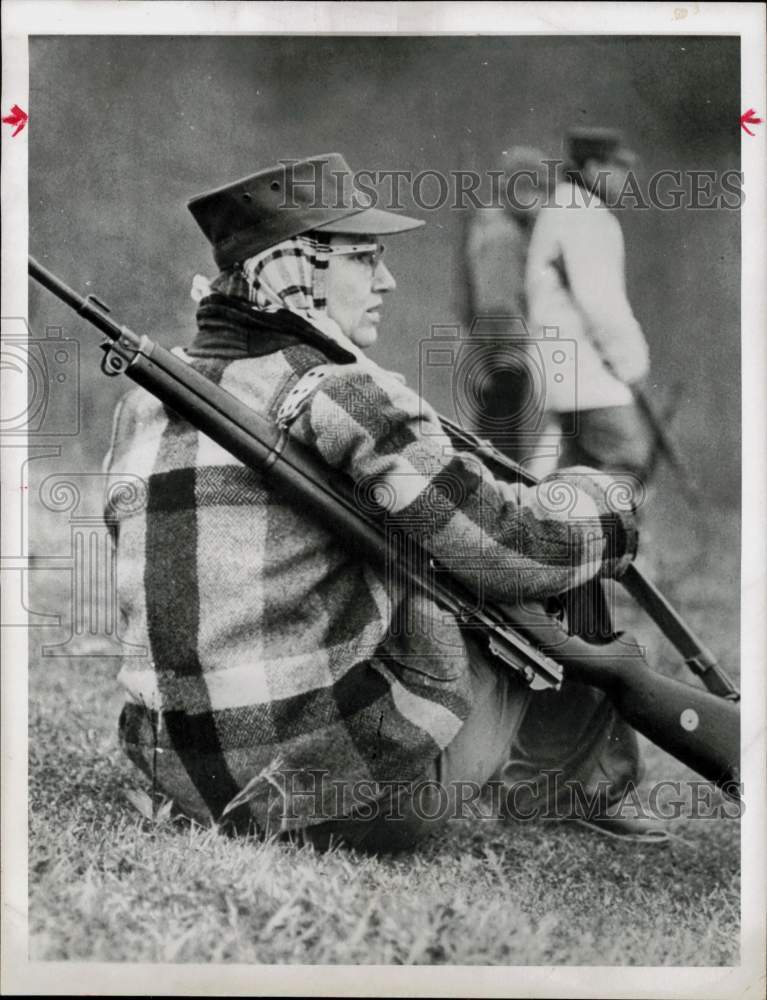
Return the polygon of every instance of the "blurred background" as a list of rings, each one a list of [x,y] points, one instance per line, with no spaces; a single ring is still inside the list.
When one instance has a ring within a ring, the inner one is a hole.
[[[739,38],[651,37],[36,37],[30,41],[30,252],[77,290],[97,294],[109,303],[116,319],[168,346],[192,338],[195,306],[188,294],[194,273],[216,274],[207,244],[185,206],[190,196],[286,158],[340,150],[355,170],[496,170],[501,151],[515,144],[537,145],[553,157],[561,156],[563,132],[571,125],[618,126],[640,157],[640,179],[660,170],[739,170]],[[660,401],[675,392],[678,404],[673,433],[712,505],[737,508],[740,484],[740,236],[737,210],[619,211],[626,243],[629,298],[651,344],[651,393]],[[388,240],[387,260],[400,286],[387,303],[375,360],[406,373],[411,384],[418,385],[419,346],[434,326],[460,323],[465,297],[461,247],[468,209],[418,210],[403,184],[403,207],[427,219],[426,229]],[[67,439],[63,456],[72,469],[97,470],[108,443],[111,410],[127,383],[101,376],[97,334],[46,293],[30,285],[30,323],[37,338],[51,325],[80,342],[80,433]],[[439,408],[453,414],[449,374],[425,373],[428,396]],[[666,471],[667,491],[675,490],[673,476]]]

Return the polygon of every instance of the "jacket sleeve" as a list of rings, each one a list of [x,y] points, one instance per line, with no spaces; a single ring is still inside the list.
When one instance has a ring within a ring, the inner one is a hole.
[[[649,369],[649,358],[646,340],[628,301],[625,285],[623,236],[618,221],[603,206],[569,210],[564,208],[558,210],[560,225],[560,240],[566,275],[572,297],[585,319],[589,336],[608,367],[622,381],[629,384],[642,378]]]
[[[531,488],[498,480],[476,457],[455,451],[442,429],[436,414],[425,401],[386,372],[359,365],[339,366],[325,378],[292,428],[292,433],[353,480],[357,501],[372,513],[384,516],[389,529],[413,532],[440,563],[474,591],[493,600],[512,601],[560,593],[597,575],[619,576],[635,555],[637,538],[633,512],[616,480],[585,468],[560,471]]]

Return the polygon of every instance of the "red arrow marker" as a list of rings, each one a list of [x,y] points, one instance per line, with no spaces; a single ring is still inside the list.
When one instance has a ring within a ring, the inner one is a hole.
[[[29,117],[26,112],[21,109],[18,105],[14,104],[11,109],[10,115],[2,118],[2,122],[16,127],[11,136],[14,137],[24,128],[28,121]]]
[[[755,125],[760,124],[764,121],[761,118],[755,117],[755,109],[752,108],[743,113],[740,117],[740,125],[747,134],[753,137],[756,134],[748,129],[747,124]]]

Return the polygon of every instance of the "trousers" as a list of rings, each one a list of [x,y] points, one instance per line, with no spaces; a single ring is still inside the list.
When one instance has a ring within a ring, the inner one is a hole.
[[[645,477],[652,458],[652,437],[646,420],[636,405],[613,406],[581,411],[571,414],[560,414],[559,419],[564,426],[573,426],[572,436],[563,437],[559,463],[560,467],[583,465],[611,472],[627,472],[641,479]]]
[[[601,691],[585,685],[564,682],[560,691],[534,692],[522,686],[514,674],[481,656],[470,659],[473,709],[453,742],[436,758],[422,781],[381,800],[373,816],[336,818],[286,835],[289,839],[308,842],[323,851],[338,843],[369,853],[388,853],[413,848],[421,841],[444,828],[450,817],[460,817],[472,790],[495,780],[511,786],[517,778],[526,784],[532,775],[556,769],[566,781],[579,781],[586,787],[600,781],[611,787],[613,797],[618,798],[629,781],[638,782],[642,772],[636,734],[618,715]]]

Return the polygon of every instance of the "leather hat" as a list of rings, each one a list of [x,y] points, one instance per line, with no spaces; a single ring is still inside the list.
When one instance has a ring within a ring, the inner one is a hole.
[[[629,167],[636,162],[636,155],[624,142],[622,133],[616,129],[592,127],[571,128],[567,133],[566,140],[567,153],[572,163],[579,167],[583,166],[589,158],[602,163],[613,162]]]
[[[189,209],[212,246],[217,265],[222,268],[255,255],[284,240],[314,230],[332,233],[368,234],[392,234],[422,226],[425,222],[404,215],[372,207],[370,196],[356,188],[352,171],[341,154],[331,153],[302,160],[283,160],[277,165],[195,197],[188,202]]]

